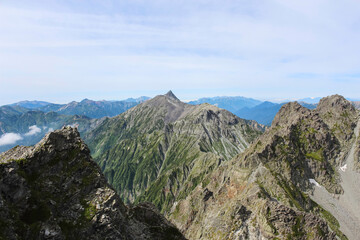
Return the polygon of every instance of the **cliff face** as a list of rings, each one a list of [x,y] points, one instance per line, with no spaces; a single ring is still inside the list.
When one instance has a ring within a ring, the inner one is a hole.
[[[133,207],[126,207],[113,189],[109,186],[96,163],[91,159],[89,150],[81,139],[77,130],[67,127],[48,134],[34,147],[16,147],[0,155],[0,239],[184,239],[181,233],[158,212],[151,203],[143,203]]]
[[[358,118],[358,112],[341,96],[335,95],[322,100],[317,109],[309,110],[296,103],[289,103],[283,106],[275,117],[271,127],[246,150],[231,160],[222,164],[204,177],[204,181],[200,184],[185,198],[175,203],[168,216],[189,239],[343,239],[347,239],[343,232],[347,234],[350,239],[356,239],[359,223],[355,221],[354,226],[346,228],[347,222],[336,212],[343,209],[350,214],[351,219],[356,219],[357,208],[355,202],[345,197],[349,204],[342,205],[335,202],[333,207],[329,206],[316,196],[317,189],[321,189],[331,197],[327,200],[342,198],[349,195],[358,196],[357,191],[347,186],[344,182],[352,182],[341,175],[339,168],[347,161],[346,156],[354,154],[348,149],[354,149],[353,145],[356,139],[355,128]],[[353,180],[358,179],[358,175],[354,176]]]

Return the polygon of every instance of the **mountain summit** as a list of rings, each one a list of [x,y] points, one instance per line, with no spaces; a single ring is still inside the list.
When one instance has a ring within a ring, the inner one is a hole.
[[[206,172],[223,162],[230,159],[247,148],[254,138],[261,134],[263,127],[255,122],[242,119],[225,110],[209,104],[192,105],[181,102],[171,91],[164,95],[159,95],[130,109],[126,112],[113,118],[105,120],[102,124],[85,136],[95,159],[99,164],[108,180],[126,202],[150,201],[156,204],[163,212],[169,209],[177,198],[182,198],[198,184]]]
[[[180,101],[171,90],[169,91],[165,94],[166,97],[176,100]]]

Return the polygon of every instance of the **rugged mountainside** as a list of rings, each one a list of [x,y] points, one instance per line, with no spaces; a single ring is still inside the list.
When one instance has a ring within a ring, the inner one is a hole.
[[[255,122],[241,119],[227,111],[209,104],[193,105],[186,104],[178,100],[171,91],[165,95],[160,95],[139,105],[116,117],[108,119],[87,135],[85,139],[92,151],[94,159],[100,166],[110,184],[117,190],[124,201],[128,203],[146,200],[154,203],[163,211],[168,211],[174,202],[185,197],[203,180],[203,176],[210,172],[225,160],[229,160],[242,151],[261,133],[263,127]]]
[[[34,147],[16,147],[0,155],[0,239],[165,239],[184,239],[180,232],[170,223],[149,203],[143,203],[133,207],[126,207],[116,193],[107,183],[99,168],[90,156],[90,151],[81,139],[76,129],[70,127],[66,127],[60,130],[47,134],[45,138]]]
[[[354,193],[356,197],[360,196],[354,189],[343,185],[345,179],[339,173],[339,167],[343,166],[351,145],[355,142],[354,130],[359,117],[358,113],[350,103],[341,96],[335,95],[322,99],[316,110],[310,110],[297,103],[289,103],[284,105],[276,116],[270,128],[244,152],[235,157],[231,161],[225,162],[205,176],[203,181],[184,199],[180,200],[175,203],[168,216],[185,234],[190,239],[338,239],[347,239],[343,232],[351,239],[357,239],[358,235],[356,231],[360,228],[360,222],[354,222],[355,228],[347,228],[346,223],[339,218],[335,218],[336,213],[330,204],[325,206],[322,201],[317,203],[313,194],[319,187],[336,198]],[[357,211],[356,205],[347,204],[348,210]],[[357,214],[353,214],[351,219],[356,219]],[[353,182],[354,187],[360,182]]]

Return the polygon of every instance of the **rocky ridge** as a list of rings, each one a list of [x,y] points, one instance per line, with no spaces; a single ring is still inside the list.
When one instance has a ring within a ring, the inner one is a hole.
[[[96,163],[91,159],[89,149],[80,138],[79,134],[75,128],[65,127],[60,130],[47,134],[35,147],[16,147],[0,155],[0,239],[185,239],[177,229],[163,217],[151,203],[143,203],[133,207],[126,207],[113,189],[109,186]]]
[[[85,139],[93,153],[94,159],[98,162],[110,184],[118,191],[125,202],[152,201],[161,211],[168,211],[176,199],[182,199],[203,180],[203,176],[223,162],[230,159],[247,148],[254,138],[261,134],[263,127],[255,122],[241,119],[227,111],[209,104],[191,105],[182,102],[170,91],[164,95],[160,95],[137,106],[120,115],[105,121],[97,128],[86,135]]]
[[[344,222],[334,217],[331,210],[314,200],[312,196],[314,190],[319,186],[334,196],[344,195],[344,189],[342,185],[342,179],[337,169],[342,167],[351,147],[355,140],[354,130],[359,117],[357,112],[347,100],[337,94],[321,100],[317,108],[313,110],[306,109],[296,102],[285,104],[276,116],[271,127],[246,150],[231,160],[222,164],[204,177],[204,179],[186,198],[176,202],[173,206],[168,216],[189,239],[345,239],[354,239],[352,232],[347,232],[343,227]],[[344,229],[348,237],[343,234]]]

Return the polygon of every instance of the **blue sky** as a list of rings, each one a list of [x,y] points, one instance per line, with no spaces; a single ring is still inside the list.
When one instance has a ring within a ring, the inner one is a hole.
[[[338,93],[351,98],[360,98],[360,1],[356,0],[312,0],[294,1],[284,0],[252,1],[232,0],[213,1],[193,0],[156,0],[150,1],[140,0],[122,1],[100,0],[42,0],[0,0],[0,105],[23,100],[43,100],[55,102],[67,102],[84,98],[113,100],[144,95],[151,96],[164,93],[171,88],[180,99],[187,100],[205,96],[238,95],[262,99],[283,98],[293,99],[306,97],[323,96]]]

